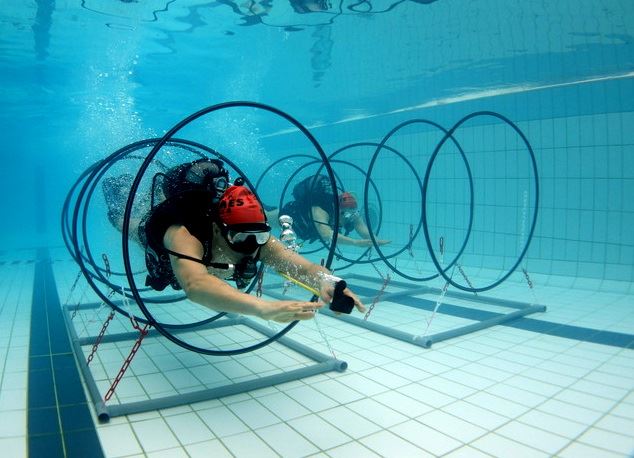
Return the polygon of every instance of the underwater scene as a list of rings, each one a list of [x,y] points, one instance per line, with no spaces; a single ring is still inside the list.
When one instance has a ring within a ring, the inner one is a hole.
[[[623,0],[506,0],[30,0],[3,4],[0,20],[0,116],[3,135],[0,211],[8,217],[0,233],[0,449],[6,457],[577,457],[634,457],[634,14],[634,2]]]

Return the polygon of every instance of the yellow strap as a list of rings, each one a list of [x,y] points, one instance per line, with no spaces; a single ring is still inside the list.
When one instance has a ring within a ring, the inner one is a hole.
[[[310,286],[294,278],[289,276],[289,275],[278,272],[280,275],[288,280],[301,287],[312,293],[316,296],[320,295],[319,291],[318,291]]]

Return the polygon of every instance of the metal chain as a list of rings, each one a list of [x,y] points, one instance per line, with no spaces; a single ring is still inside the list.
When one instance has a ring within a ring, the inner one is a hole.
[[[326,334],[321,327],[319,321],[317,317],[318,315],[318,311],[315,311],[314,321],[316,325],[318,331],[322,338],[325,342],[329,352],[330,352],[333,357],[333,358],[337,359],[336,355],[332,346]]]
[[[532,281],[526,269],[527,268],[523,268],[521,269],[523,273],[533,298],[533,303],[530,305],[534,305],[538,303],[538,301],[533,282]]]
[[[111,270],[109,260],[106,254],[104,252],[102,255],[102,259],[104,262],[105,267],[106,271],[106,277],[109,278],[110,278],[111,274]]]
[[[379,300],[383,294],[387,286],[391,280],[391,275],[390,277],[389,272],[384,279],[382,287],[370,306],[364,317],[364,321],[367,321]]]
[[[142,328],[135,326],[135,328],[139,331],[139,335],[128,356],[124,362],[120,370],[104,398],[105,401],[108,401],[112,396],[117,386],[127,370],[141,345],[144,338],[148,333],[149,324],[147,324]]]
[[[91,352],[87,359],[87,366],[91,363],[99,345],[110,323],[114,317],[115,313],[114,309],[112,309],[105,322],[103,323],[102,328],[94,344],[93,344]]]
[[[414,257],[413,246],[413,226],[411,223],[409,226],[409,241],[406,247],[411,257]]]
[[[77,274],[69,292],[67,302],[66,300],[66,304],[68,304],[77,285],[82,274],[82,273],[81,269]]]
[[[471,289],[474,289],[473,285],[470,280],[467,276],[461,265],[458,263],[456,263],[456,265],[459,270],[459,271]],[[478,295],[476,291],[473,291],[474,295]]]

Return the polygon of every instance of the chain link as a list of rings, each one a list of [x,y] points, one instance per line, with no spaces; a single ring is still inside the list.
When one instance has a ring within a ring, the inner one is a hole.
[[[120,370],[104,398],[105,401],[108,401],[112,396],[117,386],[121,380],[131,363],[138,350],[139,349],[144,338],[148,333],[149,324],[147,324],[142,328],[138,327],[138,325],[134,327],[139,331],[139,335],[128,356],[124,362]]]
[[[456,265],[459,271],[471,289],[474,289],[473,285],[470,280],[467,276],[461,265],[458,263],[456,263]],[[478,295],[476,291],[473,291],[473,294],[477,296]]]
[[[101,341],[110,323],[113,319],[115,315],[115,312],[113,308],[104,323],[103,322],[102,328],[94,344],[93,344],[91,352],[87,359],[87,366],[91,363]]]
[[[364,321],[367,321],[379,300],[383,294],[387,286],[391,280],[391,277],[389,273],[388,273],[384,279],[382,287],[370,306],[364,317]]]

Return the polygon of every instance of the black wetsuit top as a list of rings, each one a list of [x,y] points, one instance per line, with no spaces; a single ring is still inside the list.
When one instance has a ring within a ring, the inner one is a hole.
[[[155,207],[141,224],[139,228],[139,237],[146,247],[146,263],[149,274],[145,284],[159,291],[170,285],[175,289],[181,289],[173,274],[167,250],[163,244],[163,238],[168,228],[173,225],[182,225],[203,245],[203,256],[200,262],[208,266],[212,261],[212,224],[214,220],[216,208],[208,191],[189,191],[170,198]]]
[[[324,224],[313,220],[312,213],[312,207],[319,207],[325,211],[328,215],[329,221],[328,225],[334,230],[335,211],[334,210],[334,197],[331,192],[327,192],[316,183],[313,187],[314,191],[310,190],[311,184],[307,181],[314,179],[311,176],[294,187],[293,192],[294,201],[291,201],[284,205],[280,211],[280,215],[290,215],[293,219],[293,229],[299,238],[311,242],[318,240],[320,237],[315,224]],[[347,236],[355,227],[355,223],[354,219],[346,220],[340,218],[340,228]]]

